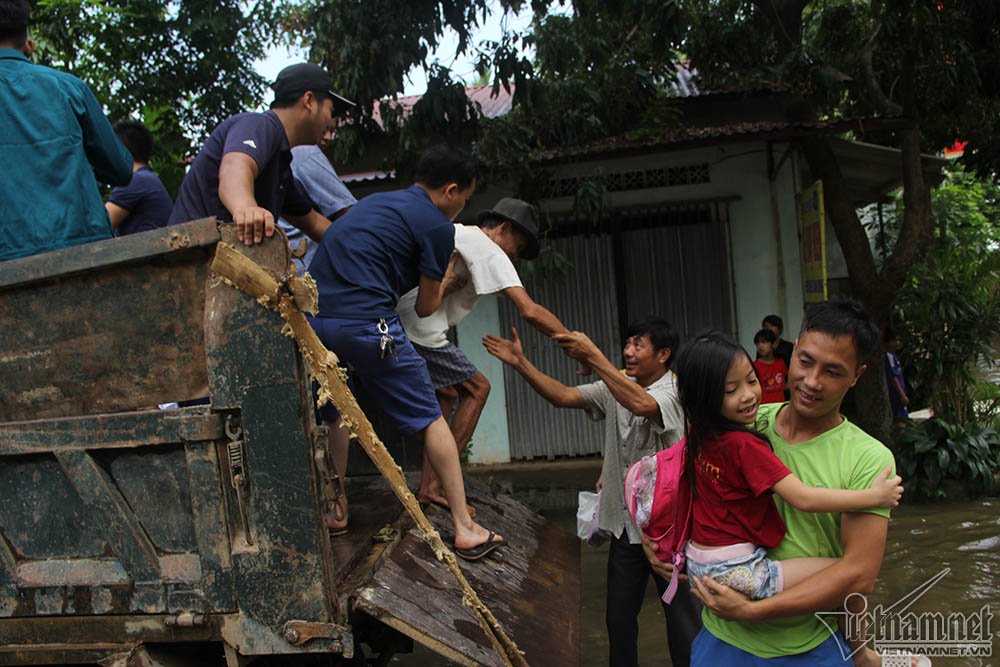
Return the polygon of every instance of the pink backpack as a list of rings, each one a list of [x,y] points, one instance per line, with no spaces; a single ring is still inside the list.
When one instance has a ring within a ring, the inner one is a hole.
[[[657,555],[660,560],[672,562],[676,575],[683,571],[685,560],[684,552],[691,528],[693,501],[692,491],[685,474],[686,448],[684,439],[671,447],[655,454],[644,457],[631,466],[625,478],[625,495],[626,507],[636,524],[646,537],[658,545]],[[673,576],[662,598],[667,603],[671,602],[677,590],[678,576]]]

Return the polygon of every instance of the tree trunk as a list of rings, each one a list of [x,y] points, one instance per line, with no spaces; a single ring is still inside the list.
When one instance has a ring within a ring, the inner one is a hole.
[[[905,209],[901,233],[881,272],[877,270],[870,242],[853,206],[843,177],[827,136],[814,136],[801,141],[802,149],[814,177],[823,181],[825,207],[845,259],[852,292],[864,305],[880,330],[889,324],[896,296],[907,280],[913,267],[927,249],[931,235],[930,194],[924,178],[920,150],[921,136],[914,93],[915,46],[920,43],[919,29],[913,24],[909,35],[911,47],[905,58],[899,83],[903,114],[912,120],[912,124],[900,132]],[[877,354],[868,362],[869,368],[858,382],[853,392],[858,425],[874,437],[888,443],[891,435],[891,411],[884,369],[884,351],[879,344]],[[755,7],[771,21],[780,54],[786,58],[801,47],[802,12],[810,0],[752,0]],[[873,95],[875,106],[888,114],[897,111],[869,70],[869,90],[879,94]],[[817,111],[806,104],[788,108],[789,120],[804,112],[814,119]]]
[[[888,288],[879,277],[869,239],[851,203],[845,182],[827,137],[815,136],[802,141],[803,152],[814,177],[823,180],[824,204],[845,259],[852,292],[865,306],[880,329],[888,323],[890,313],[888,308],[873,309],[873,305],[884,301],[880,292]],[[853,420],[869,434],[883,442],[888,442],[891,436],[891,415],[884,371],[884,356],[880,345],[878,352],[868,363],[868,369],[859,380],[852,393],[856,413]]]
[[[814,177],[823,180],[825,206],[846,263],[852,292],[863,304],[880,330],[889,324],[895,299],[915,264],[929,245],[932,232],[929,190],[923,177],[919,129],[915,124],[901,131],[902,146],[901,163],[903,178],[905,207],[901,234],[881,272],[877,271],[870,242],[848,196],[846,185],[828,140],[819,136],[802,140],[803,151]],[[869,368],[853,390],[857,414],[856,423],[872,436],[887,443],[891,435],[891,414],[884,372],[884,356],[880,345],[878,354],[869,361]]]

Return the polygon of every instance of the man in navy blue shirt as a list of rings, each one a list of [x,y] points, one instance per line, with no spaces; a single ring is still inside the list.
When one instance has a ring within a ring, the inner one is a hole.
[[[354,377],[381,406],[402,435],[421,434],[433,469],[441,480],[455,526],[455,551],[460,557],[474,561],[507,544],[503,538],[475,523],[469,513],[456,445],[447,421],[442,416],[424,359],[417,354],[404,331],[395,310],[400,295],[418,287],[415,309],[421,318],[435,312],[446,292],[461,285],[448,270],[453,265],[454,221],[476,189],[477,164],[466,152],[440,144],[427,150],[418,161],[414,185],[406,189],[369,195],[337,220],[335,232],[325,235],[309,268],[319,290],[319,313],[310,321],[324,344],[354,369]],[[333,437],[334,461],[341,472],[347,467],[347,439]],[[333,532],[346,530],[346,519],[338,525],[327,520]],[[341,507],[346,517],[346,500]]]
[[[105,204],[111,223],[118,236],[153,230],[167,225],[173,204],[165,186],[148,164],[152,153],[153,143],[152,133],[142,124],[133,120],[125,120],[115,123],[114,128],[118,137],[133,156],[133,176],[128,185],[113,188]]]
[[[238,114],[227,119],[214,130],[196,158],[182,184],[172,211],[170,225],[209,216],[214,216],[235,222],[239,238],[247,245],[260,242],[264,236],[272,236],[277,217],[283,217],[316,241],[320,240],[330,224],[329,220],[313,209],[311,202],[293,183],[291,166],[293,146],[317,144],[331,124],[334,113],[342,112],[354,104],[334,93],[329,74],[316,64],[304,63],[290,66],[280,72],[274,84],[275,98],[268,112]]]

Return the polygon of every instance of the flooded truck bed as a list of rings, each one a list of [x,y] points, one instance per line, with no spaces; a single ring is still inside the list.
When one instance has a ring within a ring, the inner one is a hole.
[[[217,243],[234,238],[233,227],[208,219],[0,264],[0,596],[0,665],[40,664],[168,665],[196,663],[176,656],[198,655],[197,664],[303,664],[307,656],[333,664],[370,654],[388,655],[413,640],[461,664],[503,664],[468,608],[454,579],[436,558],[381,477],[349,479],[352,517],[349,534],[331,539],[323,523],[325,471],[317,464],[327,443],[316,424],[309,377],[294,342],[282,333],[282,318],[216,277],[210,268]],[[575,538],[510,498],[470,480],[468,496],[484,521],[511,541],[503,556],[461,566],[464,575],[531,663],[570,665],[579,663],[579,545]],[[279,233],[265,244],[239,250],[280,278],[290,271],[288,244]],[[433,507],[427,516],[449,543],[450,516]],[[160,410],[158,404],[208,397],[208,404]]]

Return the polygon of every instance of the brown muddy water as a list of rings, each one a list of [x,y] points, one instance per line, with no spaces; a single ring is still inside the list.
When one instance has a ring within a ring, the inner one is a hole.
[[[945,622],[964,621],[966,641],[951,645],[956,652],[968,653],[978,648],[972,645],[983,639],[979,657],[934,657],[934,667],[1000,666],[1000,498],[958,502],[904,505],[894,512],[890,526],[886,554],[878,584],[870,600],[870,611],[877,605],[887,608],[947,569],[908,609],[925,623],[934,619],[933,614],[941,614]],[[576,492],[591,489],[600,471],[600,461],[587,460],[564,463],[521,464],[501,467],[473,468],[468,471],[501,492],[513,495],[567,530],[575,533]],[[607,642],[604,621],[606,546],[598,549],[582,546],[581,667],[596,667],[607,664]],[[666,648],[664,617],[653,586],[649,585],[640,618],[640,662],[643,667],[671,665]],[[394,657],[392,665],[434,667],[454,664],[419,646],[413,653]],[[944,640],[955,639],[957,630],[945,632]]]

